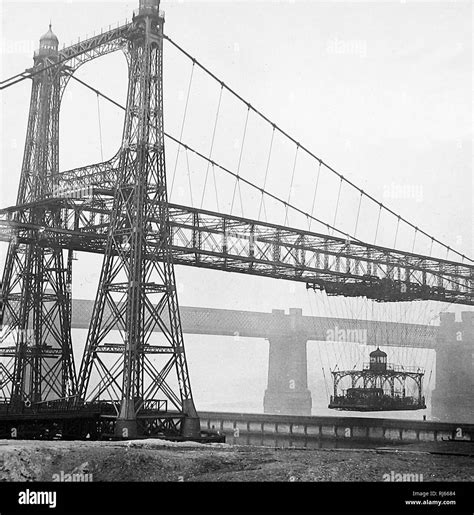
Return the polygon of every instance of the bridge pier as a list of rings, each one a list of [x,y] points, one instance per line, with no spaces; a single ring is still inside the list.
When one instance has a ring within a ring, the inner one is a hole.
[[[441,322],[437,339],[436,356],[436,385],[432,395],[432,416],[442,421],[474,423],[474,312],[462,312],[461,322],[455,322],[455,313],[441,313]]]
[[[311,393],[308,389],[307,380],[307,336],[301,329],[302,310],[298,309],[290,309],[289,322],[289,327],[281,327],[276,322],[273,328],[274,335],[269,336],[269,355],[268,384],[264,398],[264,413],[273,414],[310,415],[312,404]],[[275,317],[275,323],[285,312],[274,309],[272,313]]]

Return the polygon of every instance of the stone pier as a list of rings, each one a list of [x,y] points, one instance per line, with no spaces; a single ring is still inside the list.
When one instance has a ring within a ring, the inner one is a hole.
[[[460,322],[455,322],[455,313],[442,313],[440,326],[436,344],[436,385],[432,395],[432,416],[442,421],[474,423],[474,312],[462,312]]]
[[[283,326],[279,322],[284,311],[276,310],[272,312],[275,318],[275,323],[272,329],[272,334],[268,336],[269,350],[268,386],[265,392],[264,401],[264,412],[270,414],[311,415],[312,400],[307,381],[307,351],[306,347],[308,338],[302,327],[302,309],[289,309],[288,323]]]

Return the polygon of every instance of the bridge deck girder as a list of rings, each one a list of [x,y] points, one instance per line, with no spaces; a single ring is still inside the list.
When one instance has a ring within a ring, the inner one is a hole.
[[[170,229],[172,234],[172,253],[175,264],[227,271],[306,283],[308,287],[325,290],[329,295],[362,296],[381,301],[400,301],[429,300],[474,305],[474,266],[361,243],[316,233],[184,206],[169,204]],[[104,253],[113,196],[111,190],[95,189],[91,197],[83,198],[67,198],[57,197],[0,210],[0,241],[15,241],[20,244],[35,244],[48,248],[61,248],[94,253]],[[61,224],[57,224],[57,217],[46,217],[47,224],[40,226],[30,224],[30,213],[38,207],[60,214]],[[159,237],[157,233],[148,243],[148,259],[156,259],[155,250]]]

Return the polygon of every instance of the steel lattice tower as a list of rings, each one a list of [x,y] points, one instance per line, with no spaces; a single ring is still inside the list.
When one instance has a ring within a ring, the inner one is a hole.
[[[119,169],[105,254],[78,384],[80,398],[84,401],[96,402],[100,400],[113,401],[117,409],[115,435],[123,437],[132,437],[142,433],[179,432],[186,437],[200,435],[199,421],[193,402],[185,354],[171,251],[171,236],[168,211],[163,124],[163,30],[164,20],[159,11],[159,1],[140,1],[140,8],[134,19],[134,28],[125,48],[129,70],[129,82],[122,144],[119,156]],[[117,344],[106,340],[114,337],[111,331],[119,329],[121,342]],[[102,358],[105,354],[118,356],[111,367]],[[150,408],[158,412],[157,416],[149,417]],[[153,333],[158,327],[162,334]]]
[[[75,391],[76,382],[70,331],[71,298],[70,291],[70,261],[66,267],[62,249],[53,245],[43,246],[41,240],[41,226],[60,224],[60,211],[51,208],[47,209],[38,204],[27,216],[27,221],[37,227],[29,232],[35,244],[21,244],[16,237],[9,246],[2,280],[0,321],[2,325],[1,339],[4,344],[11,341],[15,348],[15,360],[11,383],[10,400],[12,409],[17,410],[41,401],[62,398],[71,398]],[[58,61],[58,40],[49,27],[49,31],[40,39],[40,49],[35,54],[33,72],[46,68],[33,76],[31,97],[25,147],[17,200],[18,205],[44,200],[54,191],[58,166],[59,113],[63,81],[61,66],[50,66]]]

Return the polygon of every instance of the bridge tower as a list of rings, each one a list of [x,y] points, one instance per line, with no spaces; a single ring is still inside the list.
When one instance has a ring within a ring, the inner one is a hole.
[[[164,18],[159,9],[160,0],[140,0],[139,10],[134,14],[132,35],[128,37],[126,52],[129,72],[128,92],[122,142],[119,157],[118,175],[104,259],[84,355],[78,381],[79,397],[82,401],[110,400],[116,405],[117,415],[114,430],[118,437],[132,438],[138,435],[180,432],[184,436],[192,437],[200,434],[199,418],[194,407],[185,353],[171,250],[171,236],[168,213],[163,118],[163,34]],[[116,353],[116,360],[112,367],[105,365],[102,356]],[[119,329],[119,343],[112,343],[109,338],[118,338],[110,332]],[[150,411],[157,415],[150,418]]]
[[[73,396],[76,382],[70,331],[71,296],[70,291],[70,270],[65,262],[62,249],[51,241],[48,245],[42,244],[41,226],[58,225],[60,221],[60,211],[51,206],[46,210],[43,204],[37,204],[27,215],[17,215],[14,221],[30,223],[36,228],[16,233],[8,248],[6,262],[3,272],[0,303],[0,322],[2,330],[0,337],[0,357],[14,356],[14,368],[10,378],[8,390],[12,410],[18,410],[38,402]],[[18,205],[44,200],[54,192],[58,170],[58,155],[59,113],[61,96],[62,66],[50,66],[58,61],[58,39],[49,25],[48,31],[41,37],[39,49],[34,55],[31,97],[25,145],[17,201]]]
[[[474,312],[463,311],[461,315],[461,322],[456,322],[454,313],[440,313],[441,321],[437,340],[436,355],[436,387],[432,395],[432,415],[438,419],[445,421],[474,423],[474,398],[472,393],[474,389]]]

